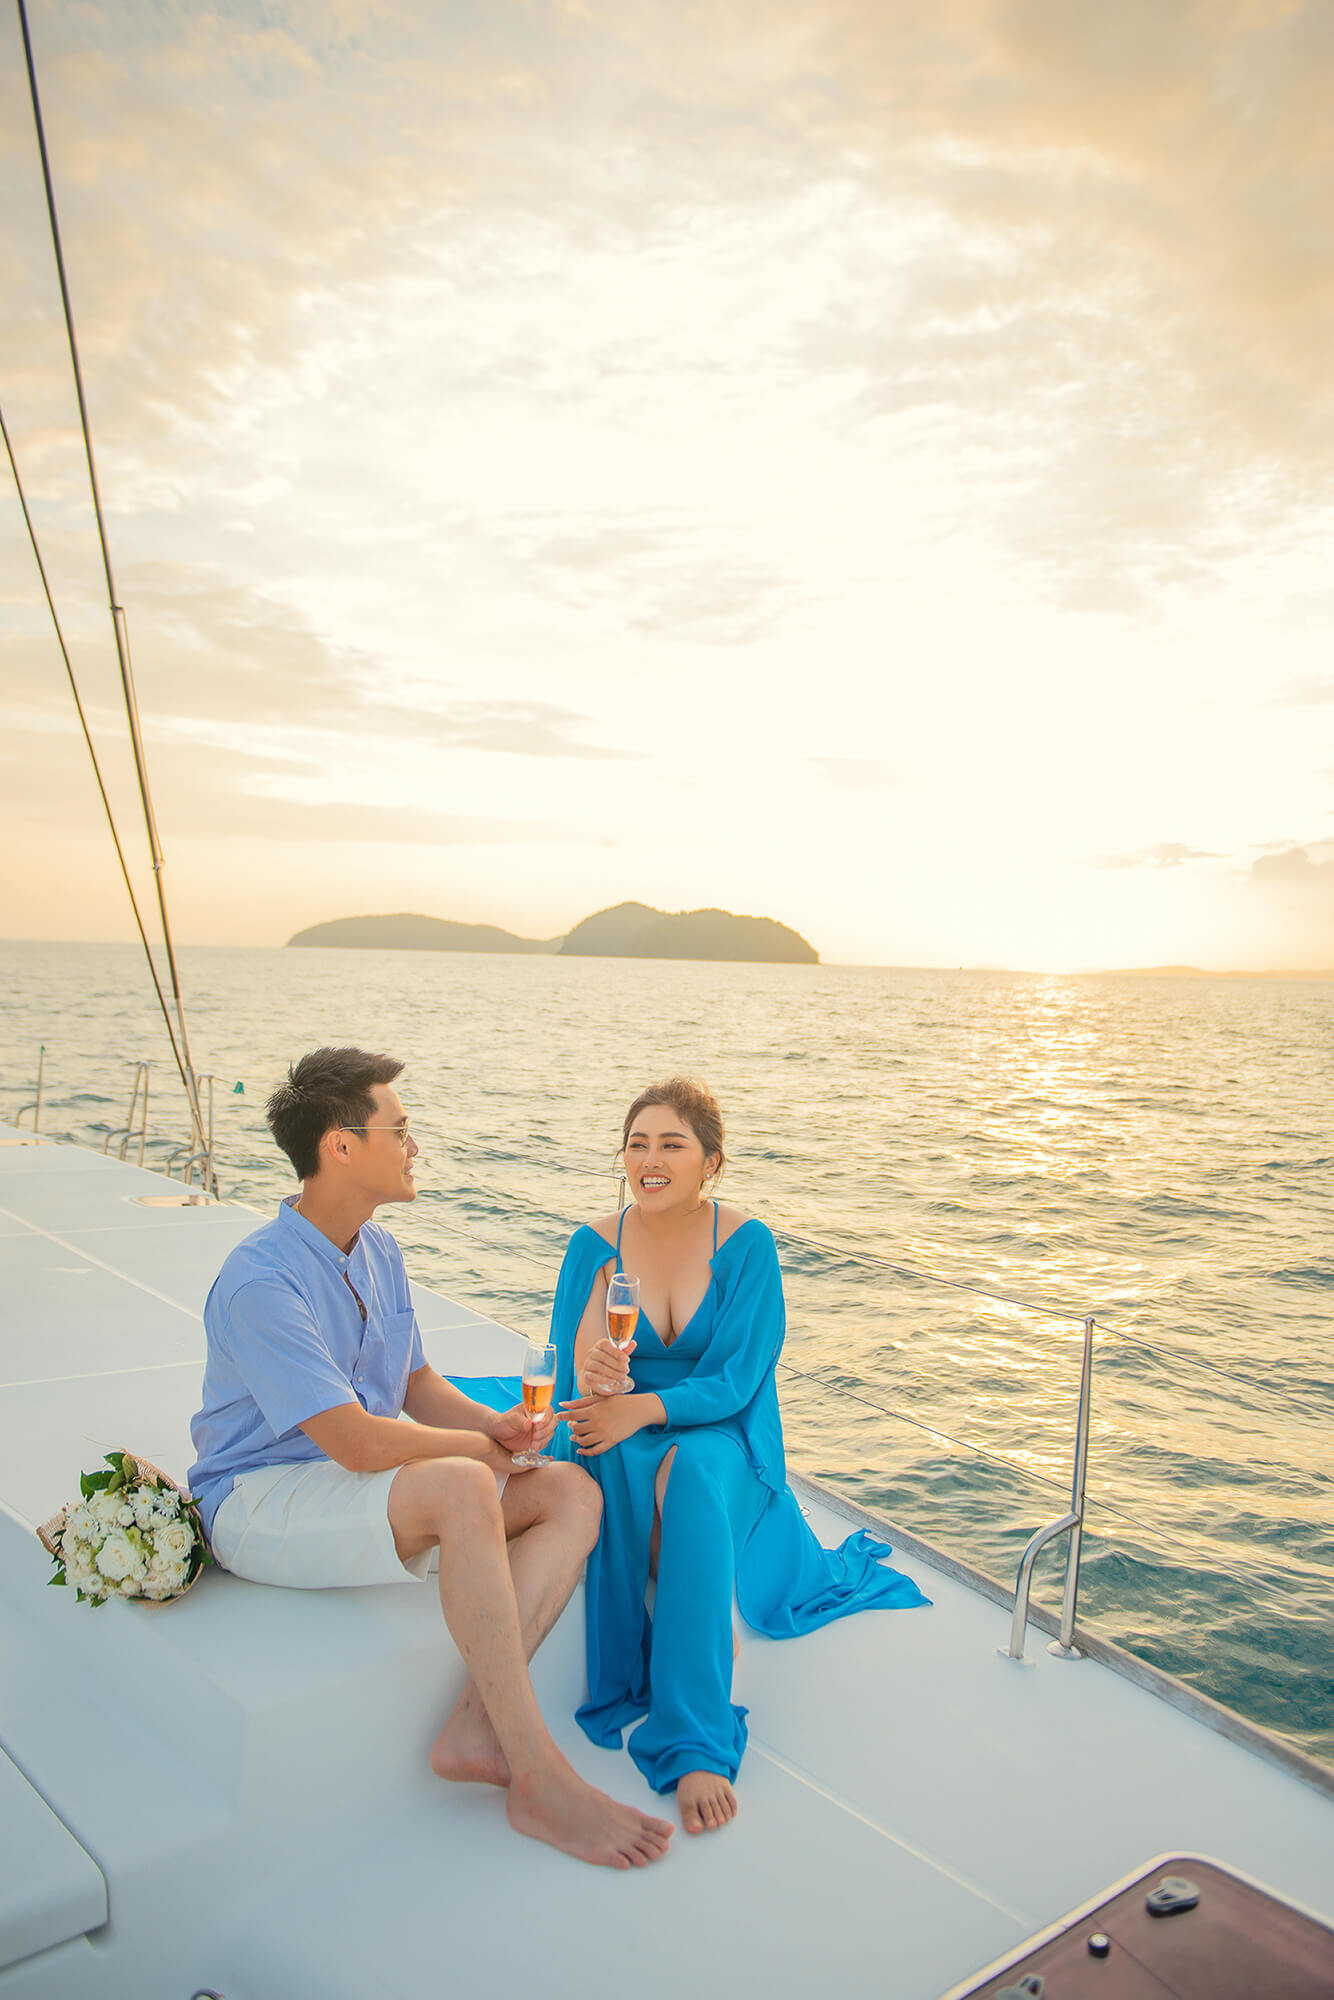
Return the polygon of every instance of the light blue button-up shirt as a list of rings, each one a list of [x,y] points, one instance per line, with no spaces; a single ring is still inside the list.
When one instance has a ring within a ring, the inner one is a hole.
[[[240,1473],[277,1464],[327,1461],[327,1456],[298,1427],[314,1415],[356,1401],[373,1416],[400,1416],[410,1374],[426,1363],[401,1253],[393,1236],[372,1221],[363,1225],[347,1256],[301,1215],[290,1197],[275,1217],[229,1253],[203,1310],[207,1347],[202,1406],[190,1428],[198,1456],[188,1481],[210,1533],[214,1516]],[[358,1296],[367,1311],[364,1326]]]

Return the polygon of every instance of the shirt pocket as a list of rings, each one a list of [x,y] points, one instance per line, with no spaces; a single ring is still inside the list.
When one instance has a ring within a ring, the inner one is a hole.
[[[383,1360],[383,1378],[386,1395],[394,1415],[401,1413],[410,1373],[414,1341],[415,1313],[410,1309],[401,1312],[385,1314],[383,1322],[384,1351]]]

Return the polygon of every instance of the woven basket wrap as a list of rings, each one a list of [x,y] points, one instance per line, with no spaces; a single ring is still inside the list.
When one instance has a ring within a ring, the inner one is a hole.
[[[159,1467],[140,1455],[131,1453],[130,1457],[142,1477],[149,1479],[161,1479],[183,1496],[187,1490]],[[54,1538],[61,1525],[61,1511],[37,1528],[36,1532],[43,1545],[52,1556],[60,1556]],[[202,1572],[203,1565],[173,1598],[159,1599],[139,1597],[126,1601],[156,1609],[178,1602],[194,1586]],[[207,1547],[196,1505],[191,1503],[186,1511]]]

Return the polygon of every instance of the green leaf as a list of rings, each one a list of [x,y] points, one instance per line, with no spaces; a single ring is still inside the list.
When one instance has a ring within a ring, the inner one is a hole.
[[[65,1586],[67,1582],[67,1577],[63,1567],[48,1579],[48,1587],[57,1586]]]

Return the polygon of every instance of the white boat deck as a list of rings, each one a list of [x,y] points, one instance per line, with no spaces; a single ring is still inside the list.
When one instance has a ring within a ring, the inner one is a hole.
[[[33,1533],[111,1448],[131,1447],[183,1477],[203,1358],[202,1302],[224,1254],[258,1222],[241,1207],[141,1207],[135,1197],[174,1191],[158,1176],[65,1146],[22,1144],[0,1129],[0,1745],[0,1957],[0,2000],[184,1999],[203,1986],[234,2000],[362,2000],[533,1987],[555,1995],[722,1993],[737,1981],[762,1995],[846,1991],[928,2000],[1158,1854],[1205,1852],[1334,1922],[1334,1795],[1296,1760],[1235,1739],[1108,1663],[1056,1661],[1031,1630],[1031,1666],[1002,1659],[1009,1613],[920,1550],[895,1556],[933,1598],[933,1609],[859,1615],[802,1640],[774,1644],[743,1630],[736,1692],[752,1711],[738,1822],[720,1835],[676,1840],[661,1865],[624,1874],[592,1870],[509,1832],[499,1794],[433,1780],[424,1753],[463,1676],[429,1585],[315,1594],[265,1589],[211,1570],[184,1601],[160,1609],[118,1602],[96,1612],[45,1586],[51,1563]],[[577,1597],[536,1660],[533,1679],[558,1742],[584,1775],[621,1797],[653,1802],[627,1755],[594,1750],[572,1722],[583,1688],[582,1600]],[[518,1337],[444,1297],[416,1289],[425,1347],[436,1367],[455,1375],[518,1371]],[[847,1509],[808,1493],[813,1524],[829,1543],[848,1533]]]

